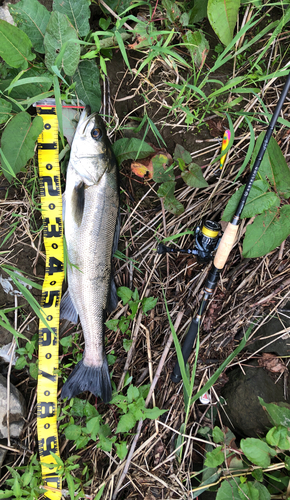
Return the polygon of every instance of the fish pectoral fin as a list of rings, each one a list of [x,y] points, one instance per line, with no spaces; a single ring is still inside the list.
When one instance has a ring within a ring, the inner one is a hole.
[[[75,308],[68,290],[64,293],[64,294],[61,300],[60,307],[60,318],[62,319],[66,319],[76,324],[78,320],[78,313]]]
[[[84,208],[85,198],[85,185],[83,181],[82,181],[75,185],[72,196],[72,206],[74,207],[74,211],[73,216],[78,226],[80,226],[82,221]]]
[[[108,313],[110,313],[114,311],[117,307],[119,299],[118,299],[116,287],[113,275],[113,272],[111,273],[110,288],[107,301],[106,309]]]

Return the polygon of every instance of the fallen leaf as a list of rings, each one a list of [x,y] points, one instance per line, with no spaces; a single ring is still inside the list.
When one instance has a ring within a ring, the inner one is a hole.
[[[288,370],[287,369],[287,368],[281,359],[275,355],[270,353],[263,353],[261,358],[258,361],[259,366],[264,367],[271,372],[276,373],[283,373]]]
[[[143,178],[148,180],[153,178],[155,173],[156,177],[153,179],[157,182],[162,182],[165,180],[174,180],[174,176],[173,172],[169,175],[170,179],[165,178],[163,178],[167,168],[172,164],[172,158],[170,154],[164,149],[157,148],[152,146],[154,148],[155,152],[151,154],[147,157],[131,163],[131,169],[133,173],[139,177]]]

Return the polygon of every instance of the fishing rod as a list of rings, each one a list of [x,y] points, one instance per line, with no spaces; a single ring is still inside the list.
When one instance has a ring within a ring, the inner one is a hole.
[[[232,221],[228,224],[218,246],[216,254],[203,291],[203,298],[198,313],[191,323],[182,347],[182,353],[185,365],[192,350],[195,339],[197,335],[202,315],[205,310],[208,301],[215,289],[221,272],[224,267],[236,239],[241,214],[256,176],[278,118],[290,87],[290,73],[289,73],[280,97],[270,123],[250,174],[241,198]],[[181,379],[181,373],[178,361],[177,361],[170,379],[177,384]]]

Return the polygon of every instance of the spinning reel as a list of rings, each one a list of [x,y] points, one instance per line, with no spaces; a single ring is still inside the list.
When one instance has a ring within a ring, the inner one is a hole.
[[[205,220],[202,224],[195,229],[195,249],[177,249],[165,246],[164,244],[160,243],[157,248],[157,252],[160,254],[171,253],[177,253],[177,252],[189,254],[196,255],[199,262],[206,263],[213,259],[213,253],[217,248],[219,244],[221,237],[219,237],[219,233],[221,230],[221,225],[215,221]]]

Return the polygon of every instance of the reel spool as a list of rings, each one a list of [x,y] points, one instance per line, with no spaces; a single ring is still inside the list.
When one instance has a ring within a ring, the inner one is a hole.
[[[196,255],[198,261],[204,263],[208,262],[212,260],[214,251],[216,250],[219,244],[221,237],[219,237],[219,233],[221,230],[221,225],[215,221],[205,220],[201,226],[197,226],[195,233],[195,249],[177,249],[170,247],[165,246],[163,243],[160,243],[157,248],[157,253],[161,254],[170,253],[175,253],[179,252],[194,255]]]

